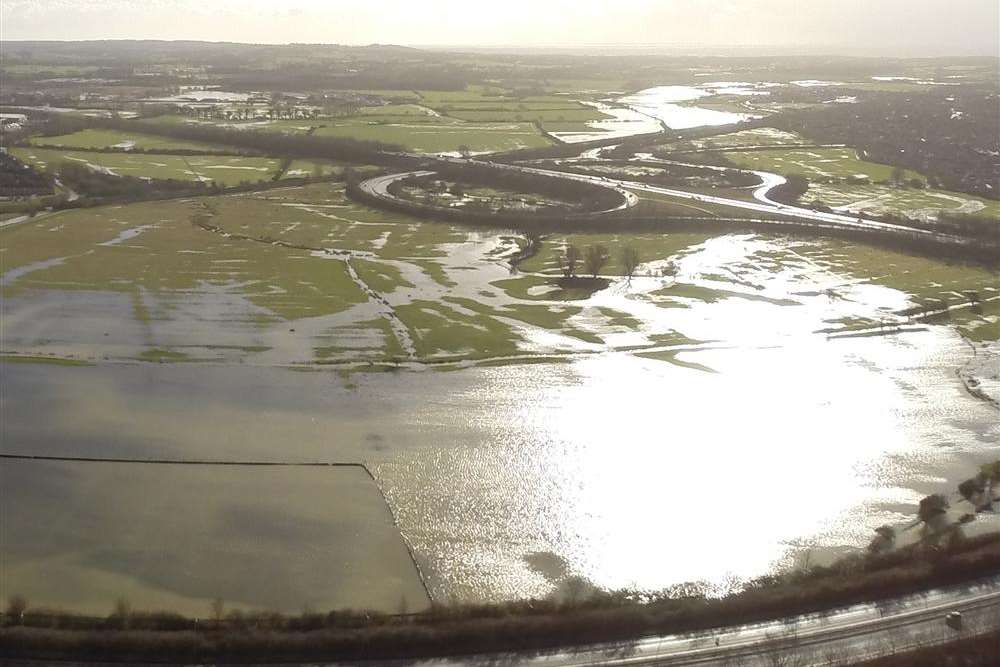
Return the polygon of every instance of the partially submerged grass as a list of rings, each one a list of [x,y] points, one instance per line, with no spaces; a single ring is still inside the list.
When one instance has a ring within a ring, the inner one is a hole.
[[[554,234],[545,238],[537,254],[521,263],[518,268],[524,272],[539,272],[549,275],[556,275],[560,274],[559,259],[566,245],[574,245],[582,250],[591,245],[602,245],[608,248],[609,258],[607,264],[602,270],[602,275],[622,275],[622,251],[628,247],[636,248],[639,252],[640,262],[646,262],[667,258],[692,246],[703,242],[713,235],[705,233],[674,233],[666,234],[640,233],[638,234],[576,234],[566,235]],[[640,265],[639,274],[643,271]]]
[[[760,151],[728,152],[724,154],[730,161],[743,168],[762,170],[780,174],[799,174],[812,180],[821,179],[844,179],[852,177],[866,177],[873,182],[888,181],[892,175],[893,170],[892,166],[860,159],[852,148],[803,148],[801,149],[781,149]],[[904,177],[923,179],[915,172],[907,171]]]
[[[281,161],[271,158],[234,156],[177,155],[146,153],[110,153],[34,148],[11,148],[11,155],[44,171],[53,171],[62,163],[67,161],[85,164],[93,169],[123,176],[143,177],[154,179],[171,179],[187,181],[212,181],[225,186],[237,185],[241,183],[270,180],[276,173]]]
[[[436,122],[406,122],[384,123],[356,120],[330,123],[316,130],[316,136],[342,137],[401,145],[413,151],[430,153],[457,152],[462,146],[474,152],[499,152],[525,148],[547,147],[551,142],[542,136],[532,124],[527,122],[476,123],[447,122],[438,118]]]
[[[953,213],[962,213],[995,218],[1000,226],[1000,201],[987,199],[967,194],[927,188],[898,187],[886,184],[856,185],[841,183],[813,183],[801,200],[805,204],[821,203],[834,208],[851,213],[863,213],[872,215],[897,214],[913,218],[935,218],[940,212]]]

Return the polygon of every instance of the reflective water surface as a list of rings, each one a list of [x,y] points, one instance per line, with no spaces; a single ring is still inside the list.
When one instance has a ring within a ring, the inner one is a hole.
[[[884,317],[910,303],[910,295],[811,261],[776,263],[766,258],[795,250],[783,239],[745,236],[714,238],[673,259],[677,277],[617,281],[585,302],[587,308],[614,307],[639,320],[638,341],[663,326],[696,342],[652,352],[594,346],[559,363],[487,365],[444,371],[413,369],[353,374],[252,365],[112,363],[82,367],[26,363],[3,364],[2,452],[34,455],[182,460],[364,463],[376,478],[338,486],[327,469],[278,468],[278,477],[239,478],[236,468],[148,465],[135,476],[87,462],[85,483],[79,469],[32,462],[4,463],[5,513],[15,508],[3,545],[8,575],[3,587],[65,607],[109,609],[116,596],[129,595],[136,606],[177,605],[189,611],[224,593],[198,570],[201,561],[227,573],[226,591],[238,590],[245,605],[289,609],[340,605],[419,608],[418,569],[434,599],[490,600],[549,594],[569,577],[581,576],[598,587],[656,589],[695,580],[720,589],[791,563],[808,551],[814,562],[866,544],[876,526],[906,520],[923,494],[951,490],[981,463],[997,456],[1000,425],[996,409],[969,395],[955,371],[969,359],[969,346],[951,325],[921,325],[899,334],[833,338],[816,332],[841,319]],[[204,517],[236,517],[235,549],[217,545]],[[90,583],[47,588],[39,558],[58,563],[63,579]],[[272,571],[291,582],[281,596],[260,572],[291,558],[293,564]],[[666,307],[647,298],[666,288],[684,294]],[[352,572],[376,581],[369,606]],[[414,571],[401,542],[393,542],[393,518],[417,562]],[[253,564],[232,559],[261,545]],[[322,587],[313,582],[315,568],[328,574]]]
[[[620,102],[641,113],[662,120],[670,129],[684,129],[703,126],[726,125],[750,119],[751,115],[683,105],[678,103],[691,101],[710,96],[711,92],[697,88],[686,86],[661,86],[643,90],[621,98]],[[722,92],[733,92],[723,89]]]

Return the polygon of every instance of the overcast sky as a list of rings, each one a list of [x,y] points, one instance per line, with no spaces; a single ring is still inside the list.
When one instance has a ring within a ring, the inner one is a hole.
[[[294,42],[368,44],[503,46],[658,45],[683,48],[749,47],[895,55],[1000,55],[1000,0],[738,0],[421,0],[51,0],[0,0],[0,38],[5,39],[61,39],[144,38],[281,43]]]

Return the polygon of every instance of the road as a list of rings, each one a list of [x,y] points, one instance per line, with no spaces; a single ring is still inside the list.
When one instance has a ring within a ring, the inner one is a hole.
[[[621,210],[636,205],[636,191],[663,195],[680,200],[708,203],[771,215],[779,215],[792,220],[832,229],[849,229],[923,236],[950,243],[963,244],[965,240],[957,236],[845,214],[819,211],[803,207],[784,204],[771,199],[770,194],[774,188],[787,182],[783,176],[763,171],[753,171],[763,182],[754,191],[752,200],[706,194],[656,186],[624,179],[573,173],[522,164],[506,164],[471,158],[439,157],[437,161],[460,165],[476,165],[530,174],[571,179],[614,189],[625,197],[624,203],[615,210]],[[368,191],[382,197],[391,197],[386,190],[391,181],[434,172],[425,170],[378,177],[360,184]],[[727,167],[676,163],[682,165],[725,171],[732,169]],[[414,154],[408,156],[416,159],[428,157]],[[673,162],[660,160],[665,165]]]
[[[938,644],[1000,627],[1000,576],[970,585],[937,589],[923,594],[904,597],[880,605],[866,604],[835,610],[825,614],[796,617],[784,621],[742,626],[709,632],[644,638],[634,642],[595,645],[525,657],[486,655],[457,660],[445,659],[418,662],[419,667],[453,667],[457,665],[493,665],[501,663],[515,667],[577,667],[597,665],[649,665],[680,666],[724,664],[751,667],[758,665],[815,665],[852,664],[857,661],[932,644]],[[949,628],[944,621],[945,615],[953,611],[962,612],[964,629],[960,632]]]
[[[632,641],[578,646],[572,649],[533,653],[491,654],[424,660],[334,663],[310,662],[313,667],[392,665],[396,667],[454,667],[471,665],[478,667],[579,667],[601,665],[636,667],[650,665],[677,667],[716,665],[747,667],[786,665],[800,667],[827,665],[847,665],[878,656],[903,652],[922,646],[938,644],[1000,628],[1000,576],[964,585],[937,589],[876,604],[864,604],[772,622],[732,627],[703,632],[642,638]],[[62,667],[95,667],[115,664],[83,661],[7,660],[9,667],[35,667],[58,664]],[[945,625],[945,616],[952,611],[961,612],[964,626],[960,632]],[[159,667],[175,663],[157,662]],[[196,663],[182,663],[194,667]]]
[[[457,158],[439,158],[439,160],[464,164],[472,164],[487,165],[494,168],[525,173],[542,173],[556,177],[592,183],[601,187],[614,190],[623,197],[623,203],[614,208],[588,214],[591,215],[616,212],[633,206],[638,202],[638,198],[634,193],[615,183],[606,182],[583,175],[573,174],[552,170],[532,170],[531,168]],[[434,174],[432,170],[420,170],[379,176],[364,181],[359,184],[360,188],[370,195],[389,200],[397,198],[388,191],[389,186],[393,183],[403,179],[422,177]]]

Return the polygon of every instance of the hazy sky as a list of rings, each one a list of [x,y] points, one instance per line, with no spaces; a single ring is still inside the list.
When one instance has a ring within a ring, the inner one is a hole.
[[[144,38],[283,43],[303,42],[355,44],[386,43],[413,45],[538,46],[599,44],[642,45],[654,44],[681,47],[780,47],[839,52],[911,55],[1000,55],[1000,2],[994,0],[607,0],[596,2],[581,0],[1,0],[0,5],[0,36],[4,39],[67,39]]]

